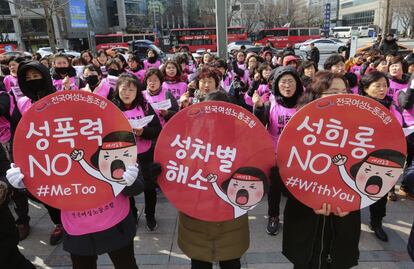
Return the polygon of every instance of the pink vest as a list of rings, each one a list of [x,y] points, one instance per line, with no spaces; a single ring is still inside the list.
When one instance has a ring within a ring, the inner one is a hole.
[[[238,62],[237,66],[240,67],[238,68],[244,70],[244,76],[239,78],[242,80],[240,81],[242,81],[248,85],[250,85],[251,82],[250,77],[250,73],[246,66],[243,64],[239,64]],[[238,75],[233,71],[232,74],[233,72],[232,76],[234,77]]]
[[[24,97],[24,95],[20,89],[19,85],[18,84],[18,78],[11,75],[7,75],[4,79],[3,83],[4,83],[6,90],[9,93],[13,92],[14,97],[15,95],[16,101],[23,97]]]
[[[118,82],[118,77],[110,75],[108,75],[105,79],[105,80],[110,86],[111,87],[115,90],[116,88],[117,80]]]
[[[401,84],[396,82],[391,79],[389,80],[390,84],[387,95],[393,97],[394,102],[396,102],[397,104],[398,98],[398,92],[403,89],[407,88],[408,84],[408,82],[404,84]]]
[[[404,119],[405,124],[408,126],[414,126],[414,107],[412,107],[412,108],[408,110],[404,109],[402,113],[402,115]],[[404,90],[403,88],[404,94],[407,90],[407,88],[406,87]]]
[[[220,86],[228,93],[229,92],[233,77],[231,72],[227,72],[225,79],[220,82]]]
[[[53,86],[55,87],[57,91],[59,91],[63,90],[63,79],[61,79],[57,80],[53,79]],[[76,77],[69,77],[70,85],[70,90],[79,90],[78,86],[76,84]]]
[[[158,59],[155,63],[149,63],[148,60],[144,60],[143,65],[144,63],[144,69],[147,70],[150,68],[156,68],[158,69],[160,67],[161,63]]]
[[[30,109],[31,105],[32,105],[31,101],[32,100],[27,97],[23,97],[17,101],[17,106],[19,110],[22,115],[23,117],[25,113],[25,112]]]
[[[136,120],[145,117],[145,115],[143,109],[140,107],[135,107],[134,109],[123,111],[124,116],[129,120],[135,119]],[[144,139],[138,136],[136,138],[137,142],[138,155],[139,154],[144,153],[148,151],[151,147],[152,140]]]
[[[353,86],[355,87],[351,88],[351,92],[354,94],[358,95],[359,93],[359,87],[357,86]]]
[[[83,211],[61,211],[61,219],[65,230],[68,234],[77,236],[82,235],[103,231],[113,227],[125,219],[128,214],[130,209],[130,205],[128,197],[127,197],[121,193],[109,203],[95,208]]]
[[[402,128],[403,124],[403,115],[396,109],[394,105],[392,105],[390,109],[390,112],[394,115],[401,126]]]
[[[350,70],[352,72],[355,74],[360,74],[360,73],[362,69],[362,65],[358,65],[356,64],[352,66]]]
[[[187,84],[184,82],[180,82],[176,83],[164,81],[162,85],[162,88],[170,91],[176,100],[180,99],[181,95],[183,95],[187,90]]]
[[[10,141],[11,135],[10,126],[10,122],[5,116],[1,116],[3,117],[0,117],[0,142],[2,143],[6,143]],[[11,95],[7,94],[8,95],[10,100],[10,104],[9,115],[11,116],[13,112],[15,105],[13,98]],[[2,93],[5,94],[7,93]]]
[[[132,74],[136,76],[138,80],[142,83],[144,82],[145,74],[146,70],[142,69],[142,70],[135,71],[135,72],[128,69],[126,69],[126,72]]]
[[[237,64],[238,68],[244,70],[248,69],[247,68],[245,64],[243,62],[242,64],[238,63]]]
[[[277,147],[278,139],[281,133],[288,122],[293,116],[296,111],[297,111],[296,108],[287,108],[279,104],[272,98],[271,99],[271,106],[270,110],[269,117],[268,131],[272,138],[273,145],[274,145],[275,152],[277,155]]]
[[[260,84],[257,90],[258,93],[261,97],[263,103],[270,101],[269,100],[270,92],[269,88],[267,84]],[[253,98],[249,96],[247,92],[246,92],[244,96],[244,99],[247,105],[253,106],[254,104],[252,99]]]
[[[110,92],[111,86],[107,80],[105,79],[103,79],[98,86],[93,92],[94,93],[105,98],[107,98]]]
[[[350,69],[350,72],[354,73],[357,77],[358,82],[359,81],[361,77],[362,64],[360,65],[355,65],[357,64],[353,65]]]
[[[150,95],[147,89],[143,93],[144,96],[148,102],[149,103],[151,104],[160,102],[166,100],[166,94],[168,90],[167,89],[162,87],[160,92],[156,95]],[[165,119],[163,118],[158,110],[154,109],[160,121],[162,127],[166,124]]]

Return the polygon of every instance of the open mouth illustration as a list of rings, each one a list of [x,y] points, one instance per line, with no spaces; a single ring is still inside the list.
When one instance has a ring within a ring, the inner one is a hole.
[[[374,195],[378,194],[381,190],[383,184],[382,179],[381,177],[377,176],[371,176],[367,181],[365,188],[365,192],[369,194]]]
[[[112,178],[117,179],[122,179],[123,175],[124,172],[126,171],[124,163],[122,160],[114,160],[111,164],[111,174]]]
[[[238,191],[236,195],[236,203],[240,205],[244,205],[248,203],[249,198],[249,194],[247,190],[243,189],[242,189]]]

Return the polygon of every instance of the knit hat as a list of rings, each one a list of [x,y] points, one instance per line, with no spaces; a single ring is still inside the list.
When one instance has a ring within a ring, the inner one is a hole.
[[[284,57],[283,62],[283,66],[287,66],[289,62],[293,61],[297,63],[298,63],[298,61],[296,57],[292,55],[287,55],[289,56]]]

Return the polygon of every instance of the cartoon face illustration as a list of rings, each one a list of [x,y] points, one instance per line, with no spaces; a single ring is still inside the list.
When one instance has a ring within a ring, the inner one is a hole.
[[[137,148],[134,133],[127,131],[118,131],[107,134],[102,140],[102,145],[99,146],[96,151],[90,158],[91,165],[84,159],[85,153],[83,149],[74,149],[70,155],[73,160],[79,163],[86,173],[92,177],[110,184],[112,188],[114,196],[117,196],[122,190],[126,183],[124,179],[124,172],[131,166],[136,166]]]
[[[260,202],[264,194],[264,186],[263,182],[259,180],[251,181],[241,180],[232,178],[229,183],[227,190],[227,195],[231,203],[232,203],[241,207],[250,207]]]
[[[386,195],[395,183],[398,178],[403,172],[403,168],[397,167],[388,167],[377,165],[368,162],[364,162],[360,167],[356,175],[356,186],[360,192],[372,197],[374,200],[375,198],[379,199]]]
[[[340,154],[335,155],[332,159],[332,163],[338,167],[340,176],[344,182],[361,196],[361,200],[360,209],[372,204],[372,201],[376,201],[385,196],[390,189],[394,186],[399,177],[402,173],[405,162],[405,155],[397,151],[389,149],[380,149],[370,153],[361,161],[352,165],[349,175],[345,167],[348,157]]]
[[[135,145],[127,147],[112,149],[106,149],[102,148],[102,149],[99,153],[98,167],[102,175],[106,178],[111,181],[118,182],[122,181],[123,175],[126,170],[127,166],[133,166],[135,163],[135,157],[137,153],[137,149]],[[121,143],[119,142],[113,142],[116,143]]]

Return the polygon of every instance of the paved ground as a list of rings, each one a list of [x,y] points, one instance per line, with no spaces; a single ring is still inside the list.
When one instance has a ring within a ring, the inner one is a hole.
[[[401,198],[398,202],[388,202],[388,214],[384,221],[384,225],[390,239],[388,243],[381,242],[375,238],[368,226],[369,212],[363,209],[363,223],[361,227],[362,231],[360,243],[360,265],[354,268],[361,269],[413,269],[414,265],[406,252],[406,246],[410,229],[414,219],[414,202]],[[158,230],[154,232],[148,232],[145,228],[145,219],[140,215],[139,226],[134,241],[136,258],[141,269],[150,269],[161,268],[180,269],[189,268],[189,260],[177,246],[177,212],[161,194],[156,213],[159,226]],[[293,267],[281,253],[282,247],[282,235],[271,237],[264,232],[267,222],[266,216],[267,206],[263,201],[250,215],[249,219],[250,223],[251,241],[249,249],[242,259],[243,268],[256,269],[289,269]],[[48,243],[49,235],[53,227],[45,209],[37,204],[31,203],[30,210],[32,231],[29,237],[21,243],[19,247],[24,255],[40,268],[51,268],[62,269],[71,268],[70,258],[60,245],[51,247]],[[112,268],[110,258],[106,255],[101,255],[98,261],[100,268],[107,269]],[[143,196],[136,198],[138,207],[142,213],[143,203]],[[414,47],[414,41],[405,41],[409,47]]]
[[[398,202],[388,202],[388,213],[384,225],[390,238],[389,243],[384,243],[376,239],[367,225],[369,214],[368,210],[363,210],[363,220],[360,244],[360,265],[354,268],[363,269],[413,269],[414,265],[406,252],[406,246],[410,230],[414,217],[414,202],[401,198]],[[159,225],[158,231],[148,232],[145,228],[145,219],[141,214],[136,237],[134,241],[136,258],[139,264],[140,269],[150,269],[161,268],[180,269],[189,268],[189,259],[180,250],[177,245],[177,212],[162,195],[159,195],[159,201],[156,213]],[[256,269],[289,269],[293,266],[281,255],[282,244],[282,235],[271,237],[265,233],[265,227],[267,223],[266,215],[267,207],[263,201],[249,216],[251,241],[249,249],[242,259],[243,268]],[[51,247],[48,243],[49,234],[52,229],[52,224],[45,209],[37,204],[31,203],[30,210],[32,231],[29,237],[20,244],[21,252],[40,268],[71,268],[71,263],[68,254],[63,250],[61,245]],[[110,258],[106,255],[101,255],[98,261],[99,268],[112,269]],[[138,207],[142,213],[143,201],[143,196],[136,198]]]

